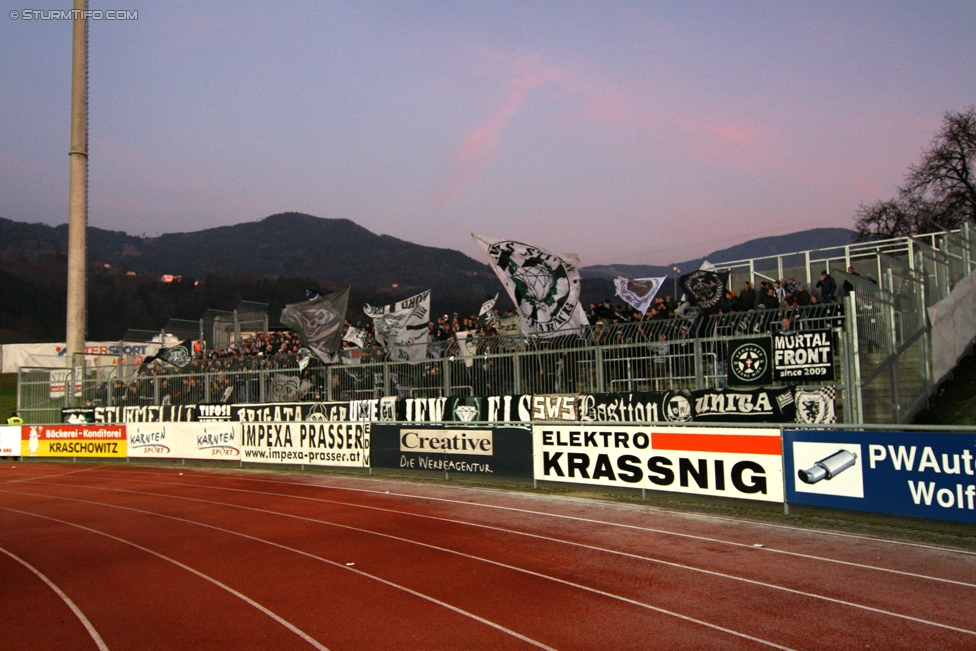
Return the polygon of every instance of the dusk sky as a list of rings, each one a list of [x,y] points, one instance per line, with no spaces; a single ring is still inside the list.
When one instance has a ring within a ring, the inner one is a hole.
[[[429,245],[456,248],[482,261],[470,232],[524,241],[553,250],[579,253],[583,264],[665,264],[759,237],[824,226],[850,227],[859,204],[888,198],[940,126],[943,114],[976,104],[976,2],[529,2],[275,3],[90,2],[90,9],[137,9],[135,21],[92,21],[90,32],[90,225],[148,235],[253,221],[277,212],[292,211],[352,220],[375,232]],[[0,217],[57,224],[67,222],[71,21],[11,20],[11,10],[71,8],[70,1],[1,1],[0,22]]]

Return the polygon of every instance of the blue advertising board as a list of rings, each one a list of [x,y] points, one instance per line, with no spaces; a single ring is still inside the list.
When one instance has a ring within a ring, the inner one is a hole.
[[[972,523],[976,524],[976,433],[949,433],[825,430],[783,430],[785,494],[789,503]]]

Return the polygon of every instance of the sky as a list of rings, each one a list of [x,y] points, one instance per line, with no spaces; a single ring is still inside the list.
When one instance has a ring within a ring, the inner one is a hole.
[[[579,254],[583,264],[668,264],[756,238],[820,227],[851,227],[857,206],[888,198],[938,130],[944,114],[976,104],[976,2],[495,2],[155,2],[90,0],[90,10],[136,10],[136,20],[91,21],[89,61],[89,225],[141,235],[195,230],[252,221],[286,210],[351,220],[371,230],[425,245],[454,248],[481,260],[471,232]],[[68,9],[66,0],[0,0],[0,216],[23,222],[67,223],[70,110],[71,21],[11,19],[11,11]]]

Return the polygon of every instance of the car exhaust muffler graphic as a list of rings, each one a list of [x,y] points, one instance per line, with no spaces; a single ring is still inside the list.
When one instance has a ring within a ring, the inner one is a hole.
[[[842,449],[818,461],[808,469],[798,471],[798,476],[801,481],[808,484],[814,484],[825,479],[829,480],[835,477],[845,470],[855,465],[857,457],[854,453]]]

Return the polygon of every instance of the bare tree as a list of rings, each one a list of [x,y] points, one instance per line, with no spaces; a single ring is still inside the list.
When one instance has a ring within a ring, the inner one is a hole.
[[[947,112],[944,116],[942,128],[922,156],[920,163],[910,166],[905,182],[898,190],[898,196],[890,200],[861,206],[855,216],[855,229],[859,240],[904,236],[944,229],[956,228],[965,221],[976,223],[976,114],[976,108],[971,107],[958,113]]]

